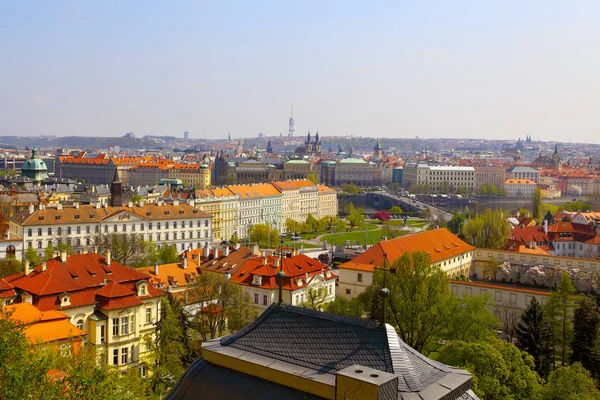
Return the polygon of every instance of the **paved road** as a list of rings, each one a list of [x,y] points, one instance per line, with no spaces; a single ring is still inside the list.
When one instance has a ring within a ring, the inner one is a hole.
[[[386,192],[378,192],[379,195],[403,202],[410,205],[415,206],[421,210],[428,208],[430,209],[432,214],[438,217],[442,217],[445,221],[449,221],[452,217],[450,213],[442,209],[420,201],[418,199],[405,196],[401,196],[396,195]]]

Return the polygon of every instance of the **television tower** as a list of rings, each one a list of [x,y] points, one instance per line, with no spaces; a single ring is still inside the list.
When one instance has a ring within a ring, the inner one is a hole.
[[[288,137],[293,137],[294,131],[294,127],[293,108],[293,104],[292,102],[291,116],[289,119]]]

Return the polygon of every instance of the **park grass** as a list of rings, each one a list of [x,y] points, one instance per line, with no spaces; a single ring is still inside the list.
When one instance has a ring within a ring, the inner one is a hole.
[[[332,244],[337,246],[341,246],[347,241],[353,242],[358,241],[363,245],[365,241],[365,231],[355,231],[357,232],[352,232],[335,234],[327,235],[321,238],[322,241],[327,241],[328,244]],[[381,230],[375,230],[367,232],[367,244],[373,244],[377,243],[381,241],[381,237],[385,233]]]

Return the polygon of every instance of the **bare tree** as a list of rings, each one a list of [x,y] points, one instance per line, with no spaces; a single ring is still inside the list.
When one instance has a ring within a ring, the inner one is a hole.
[[[516,326],[520,319],[521,312],[515,307],[515,305],[508,302],[504,302],[503,304],[498,306],[500,313],[500,320],[502,324],[502,329],[506,336],[505,340],[511,344],[516,334]]]

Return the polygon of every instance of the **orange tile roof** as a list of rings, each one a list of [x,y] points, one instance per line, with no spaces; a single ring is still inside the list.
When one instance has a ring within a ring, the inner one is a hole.
[[[24,330],[25,337],[30,341],[34,343],[39,342],[44,343],[72,338],[82,337],[87,334],[69,322],[70,317],[62,312],[52,310],[44,312],[40,311],[36,307],[29,303],[19,303],[14,305],[6,306],[4,309],[9,312],[12,319],[29,325]]]
[[[316,186],[317,187],[320,193],[327,193],[336,194],[337,192],[337,191],[324,185],[320,184]]]
[[[372,272],[375,267],[379,267],[383,264],[384,254],[387,256],[386,260],[389,266],[406,252],[411,253],[417,251],[423,251],[429,254],[431,258],[431,262],[434,263],[457,256],[475,249],[476,248],[463,241],[446,229],[441,227],[440,229],[404,236],[398,238],[380,242],[367,250],[353,259],[339,266],[340,269],[348,269]]]
[[[273,185],[280,190],[298,190],[304,187],[308,187],[315,186],[313,182],[307,179],[303,179],[299,180],[292,180],[286,181],[272,182]]]
[[[507,184],[527,184],[536,185],[536,183],[530,180],[526,179],[506,179],[504,182],[505,186]]]
[[[174,283],[177,282],[177,286],[180,287],[191,284],[199,274],[197,270],[197,266],[195,261],[192,257],[187,257],[188,261],[187,262],[188,264],[186,269],[184,269],[181,263],[163,264],[158,266],[158,276],[154,272],[154,267],[149,267],[139,268],[140,272],[144,272],[151,276],[151,283],[154,285],[158,285],[162,284],[165,289],[171,286],[175,286]]]

